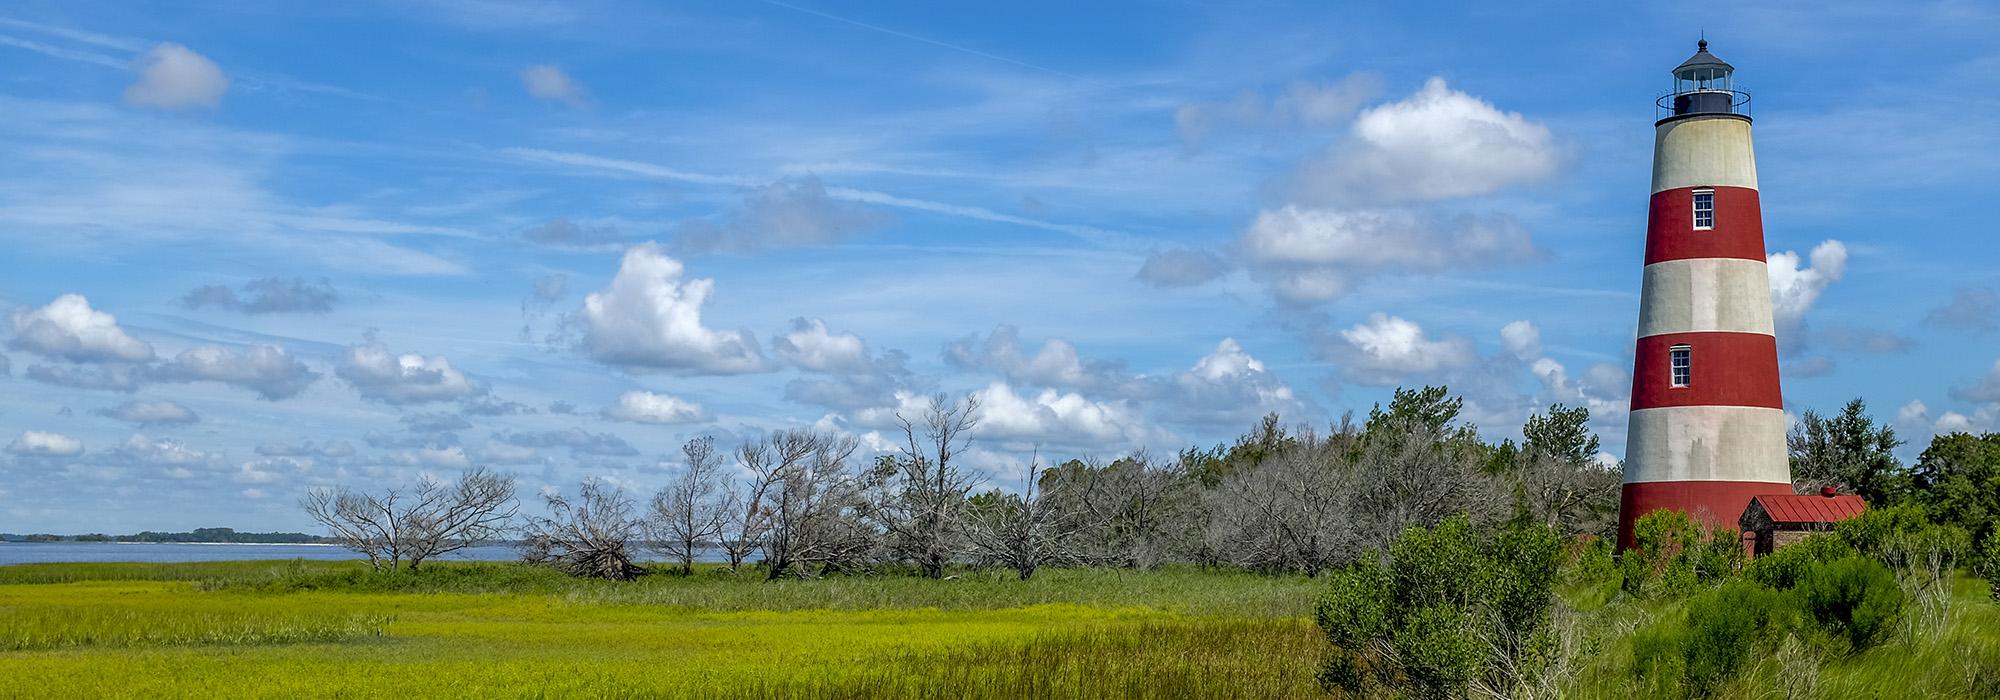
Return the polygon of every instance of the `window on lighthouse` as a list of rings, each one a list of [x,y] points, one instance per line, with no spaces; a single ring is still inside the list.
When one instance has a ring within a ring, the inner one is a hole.
[[[1671,387],[1689,387],[1691,382],[1691,346],[1685,345],[1675,345],[1670,350]]]
[[[1698,230],[1710,230],[1714,228],[1715,220],[1714,190],[1694,190],[1693,195],[1693,229]]]

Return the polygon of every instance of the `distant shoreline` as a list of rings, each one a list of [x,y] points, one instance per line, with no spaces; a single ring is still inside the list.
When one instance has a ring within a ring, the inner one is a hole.
[[[341,547],[342,545],[331,543],[248,542],[164,542],[142,541],[59,540],[61,541],[0,541],[0,545],[150,545],[257,546],[316,547]]]

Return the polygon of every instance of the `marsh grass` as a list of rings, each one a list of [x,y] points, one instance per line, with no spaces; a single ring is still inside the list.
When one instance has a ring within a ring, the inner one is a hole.
[[[41,650],[92,647],[291,644],[299,643],[357,641],[384,637],[390,619],[386,615],[359,613],[327,614],[300,613],[284,614],[124,609],[64,608],[0,610],[0,651]]]

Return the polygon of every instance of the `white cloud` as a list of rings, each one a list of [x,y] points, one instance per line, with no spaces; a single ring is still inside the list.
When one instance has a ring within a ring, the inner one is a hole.
[[[499,464],[528,464],[540,462],[542,457],[535,448],[520,446],[496,441],[489,443],[478,450],[475,455],[478,461]]]
[[[1539,330],[1532,322],[1525,320],[1518,320],[1505,325],[1500,332],[1506,349],[1518,359],[1528,361],[1540,356],[1542,349]]]
[[[1800,256],[1796,252],[1788,251],[1769,254],[1767,259],[1774,317],[1778,330],[1781,334],[1794,336],[1804,317],[1827,287],[1843,277],[1847,260],[1847,251],[1843,243],[1837,240],[1828,240],[1820,243],[1810,253],[1810,267],[1802,268]]]
[[[251,390],[265,400],[275,401],[296,396],[322,376],[309,368],[282,346],[259,344],[238,350],[214,345],[199,346],[182,351],[171,361],[161,364],[152,374],[162,381],[182,382],[213,381]],[[356,349],[350,348],[348,355],[350,363],[356,355]]]
[[[231,82],[213,61],[181,45],[163,42],[141,56],[136,67],[139,73],[138,79],[125,90],[123,98],[126,105],[172,110],[179,110],[197,107],[216,108]]]
[[[441,356],[424,356],[416,354],[395,354],[379,341],[349,347],[342,356],[335,373],[350,383],[363,397],[397,405],[453,400],[485,392],[483,387],[474,383]]]
[[[991,332],[982,343],[976,334],[949,343],[944,352],[948,363],[960,369],[991,369],[1011,381],[1043,386],[1087,388],[1094,387],[1111,387],[1124,382],[1122,363],[1100,360],[1085,361],[1072,343],[1059,338],[1048,338],[1032,356],[1026,355],[1021,346],[1018,327],[1003,324]]]
[[[99,454],[100,460],[108,464],[132,466],[162,466],[166,467],[217,466],[223,462],[223,455],[194,448],[179,440],[168,438],[150,438],[141,433],[129,436],[122,446]]]
[[[182,424],[198,422],[200,418],[194,411],[176,402],[169,400],[145,400],[143,401],[129,401],[115,407],[95,410],[94,413],[119,420],[139,424]]]
[[[1175,111],[1175,127],[1184,147],[1190,152],[1198,151],[1218,130],[1229,127],[1239,127],[1257,131],[1274,132],[1334,124],[1351,116],[1362,104],[1371,99],[1380,91],[1380,77],[1371,73],[1355,73],[1335,83],[1294,82],[1284,91],[1268,98],[1258,91],[1244,90],[1231,99],[1191,102],[1183,105]]]
[[[78,439],[61,434],[29,430],[24,432],[8,445],[6,451],[18,455],[44,457],[72,457],[83,453],[83,445]]]
[[[408,465],[455,469],[465,469],[472,466],[472,461],[461,446],[452,445],[441,447],[426,447],[403,451],[391,454],[390,459]]]
[[[93,309],[85,297],[78,294],[63,294],[44,307],[18,311],[12,317],[14,335],[8,346],[52,358],[81,362],[145,362],[154,358],[153,346],[128,336],[111,314]]]
[[[1435,339],[1427,336],[1418,323],[1376,311],[1367,321],[1339,332],[1338,354],[1349,362],[1348,371],[1361,382],[1385,385],[1394,384],[1408,377],[1429,375],[1470,366],[1479,359],[1470,342],[1461,337],[1451,336]]]
[[[523,69],[519,75],[524,87],[530,95],[539,99],[562,102],[574,107],[589,107],[591,102],[586,90],[559,67],[546,64],[539,64]]]
[[[980,402],[976,434],[987,437],[1076,443],[1083,442],[1102,444],[1109,441],[1144,442],[1148,431],[1137,411],[1123,402],[1098,402],[1090,400],[1077,393],[1046,389],[1029,396],[1021,395],[1005,382],[996,381],[976,393]]]
[[[181,298],[180,302],[185,308],[196,309],[209,306],[238,311],[248,314],[281,313],[323,313],[331,310],[339,295],[324,278],[312,282],[300,277],[289,278],[271,277],[254,280],[243,285],[241,293],[223,285],[206,285],[190,291]]]
[[[789,331],[773,338],[772,345],[776,356],[802,369],[818,372],[842,373],[871,371],[873,366],[862,338],[850,333],[832,333],[821,319],[798,318],[793,320]]]
[[[664,424],[699,422],[707,419],[705,410],[698,404],[669,395],[647,391],[636,390],[624,392],[619,398],[616,404],[604,410],[604,415],[615,420],[639,423]]]
[[[1179,411],[1197,421],[1208,423],[1241,422],[1272,412],[1290,416],[1305,409],[1291,388],[1267,370],[1263,362],[1251,355],[1234,338],[1224,338],[1211,353],[1199,359],[1190,369],[1174,374],[1172,402]]]
[[[1561,153],[1548,128],[1517,113],[1501,111],[1486,101],[1449,88],[1443,79],[1434,77],[1409,98],[1366,110],[1354,121],[1349,138],[1321,157],[1305,163],[1292,176],[1292,195],[1308,203],[1370,204],[1435,200],[1488,194],[1508,186],[1542,180],[1554,174],[1561,162]]]
[[[713,290],[713,279],[683,279],[684,266],[649,242],[629,249],[608,289],[590,294],[585,300],[580,319],[584,330],[583,346],[594,359],[631,370],[654,369],[686,374],[734,374],[766,370],[766,362],[753,335],[747,331],[716,331],[702,326],[702,310]]]
[[[1464,215],[1437,217],[1404,210],[1340,210],[1287,206],[1261,212],[1240,238],[1244,254],[1281,300],[1297,303],[1325,301],[1346,295],[1360,279],[1389,270],[1435,271],[1459,267],[1481,267],[1533,260],[1541,256],[1527,233],[1509,217]]]

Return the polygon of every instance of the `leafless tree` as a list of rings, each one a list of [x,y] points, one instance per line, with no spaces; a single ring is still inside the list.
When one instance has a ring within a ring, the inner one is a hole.
[[[737,451],[738,467],[749,475],[743,479],[730,481],[725,488],[725,499],[729,506],[724,510],[723,534],[717,540],[727,560],[731,574],[740,572],[742,563],[763,546],[763,538],[769,527],[768,501],[771,492],[782,474],[776,467],[771,446],[765,442],[753,441],[742,444]]]
[[[996,490],[974,498],[965,511],[965,533],[976,556],[1011,567],[1025,582],[1043,565],[1084,563],[1084,557],[1079,546],[1079,535],[1103,525],[1104,521],[1087,510],[1093,494],[1077,492],[1089,489],[1098,482],[1085,479],[1046,479],[1038,461],[1031,459],[1025,470],[1022,494],[1004,494]]]
[[[971,395],[955,403],[940,393],[932,397],[920,421],[898,414],[905,440],[892,460],[874,515],[888,535],[890,545],[899,557],[912,561],[927,578],[943,578],[945,567],[962,551],[961,515],[968,495],[983,479],[954,460],[967,446],[971,431],[977,424],[978,399]]]
[[[598,479],[585,480],[574,500],[552,491],[543,495],[549,516],[530,518],[524,529],[523,555],[525,561],[551,566],[575,576],[629,581],[645,571],[634,562],[636,542],[644,528],[634,499],[621,488]]]
[[[772,580],[789,575],[804,577],[815,576],[814,567],[824,570],[852,564],[874,546],[874,534],[862,519],[865,504],[861,482],[848,463],[857,447],[853,438],[832,436],[806,431],[784,431],[769,438],[771,456],[767,472],[771,483],[759,508],[766,527],[760,544]]]
[[[648,525],[651,534],[668,556],[679,562],[682,575],[691,574],[700,548],[721,539],[728,520],[735,507],[730,501],[732,493],[724,488],[721,457],[715,453],[713,438],[699,437],[686,443],[683,448],[685,466],[681,475],[653,497]]]
[[[1309,430],[1299,431],[1292,443],[1253,462],[1234,466],[1209,494],[1213,513],[1210,524],[1214,544],[1234,562],[1255,570],[1272,571],[1297,570],[1312,576],[1352,556],[1357,550],[1357,535],[1351,521],[1352,503],[1360,487],[1353,480],[1353,468],[1345,459],[1356,435],[1349,429],[1324,438]]]
[[[496,538],[506,531],[517,510],[514,478],[479,467],[463,472],[457,480],[450,483],[426,476],[411,488],[391,488],[372,495],[347,489],[314,489],[301,499],[301,506],[309,516],[328,529],[339,543],[366,556],[375,570],[394,570],[405,563],[414,571],[426,560]]]
[[[1361,441],[1360,451],[1354,459],[1348,511],[1363,548],[1386,549],[1402,531],[1412,527],[1433,527],[1449,516],[1467,512],[1477,524],[1491,523],[1503,515],[1508,503],[1507,491],[1482,472],[1486,450],[1469,428],[1457,427],[1440,428],[1418,421],[1372,426]]]

